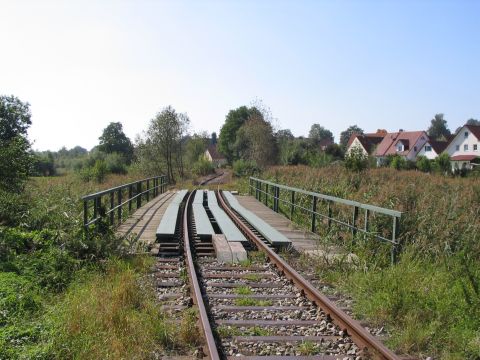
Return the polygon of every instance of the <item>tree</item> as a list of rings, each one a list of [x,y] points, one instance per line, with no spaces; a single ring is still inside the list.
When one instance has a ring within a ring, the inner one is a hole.
[[[129,164],[131,160],[133,155],[133,146],[131,140],[127,137],[123,131],[123,125],[119,122],[111,122],[103,131],[102,135],[99,138],[100,142],[99,146],[99,150],[108,154],[115,153],[122,154]]]
[[[318,144],[323,140],[327,139],[332,141],[333,143],[334,138],[332,132],[323,127],[318,124],[313,124],[309,132],[309,138],[313,143]]]
[[[279,142],[292,140],[295,138],[290,129],[282,129],[276,132],[275,136]]]
[[[148,161],[157,162],[160,160],[166,169],[168,180],[171,184],[175,182],[174,167],[174,162],[177,166],[177,170],[180,176],[183,176],[183,140],[190,121],[186,114],[177,113],[171,106],[168,106],[160,112],[151,121],[144,141],[139,140],[140,152],[142,155],[146,156]],[[157,166],[158,170],[163,166]]]
[[[435,160],[435,166],[438,171],[446,175],[450,173],[451,171],[451,164],[449,155],[445,152],[442,152]]]
[[[350,152],[346,154],[344,164],[347,169],[352,171],[359,172],[363,171],[363,170],[367,169],[369,164],[368,157],[359,147],[353,147]]]
[[[349,140],[352,134],[364,134],[364,133],[363,129],[362,129],[356,125],[351,125],[353,126],[350,126],[344,131],[340,134],[340,144],[344,150],[346,148]]]
[[[275,163],[277,150],[275,138],[273,133],[273,129],[270,123],[264,120],[260,113],[250,117],[248,121],[240,128],[237,134],[234,149],[241,159],[254,161],[258,166],[263,167],[267,165]]]
[[[218,140],[218,146],[219,150],[226,158],[229,163],[233,163],[233,160],[238,159],[238,155],[235,151],[234,148],[238,131],[242,126],[250,117],[255,115],[263,117],[260,111],[254,107],[249,108],[245,106],[242,106],[234,110],[230,110],[226,117],[224,125],[222,126]]]
[[[202,155],[204,154],[211,139],[209,138],[208,134],[204,132],[204,133],[195,134],[187,141],[186,146],[186,160],[188,165],[190,166],[197,162]]]
[[[21,192],[28,177],[31,172],[34,159],[29,142],[27,138],[27,131],[31,123],[31,115],[28,103],[24,103],[12,95],[13,96],[0,96],[0,190],[11,192]]]
[[[216,145],[217,143],[217,134],[216,132],[212,132],[211,137],[210,143],[213,145]]]
[[[431,124],[426,133],[430,136],[429,137],[435,140],[446,140],[450,137],[451,133],[449,129],[448,130],[447,122],[444,118],[444,114],[439,113],[439,114],[434,115],[436,116],[431,120]]]

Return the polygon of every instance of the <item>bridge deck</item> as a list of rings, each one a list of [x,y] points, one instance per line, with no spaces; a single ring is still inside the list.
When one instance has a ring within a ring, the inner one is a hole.
[[[156,231],[165,211],[170,203],[174,198],[175,192],[168,192],[159,195],[134,212],[117,230],[117,235],[130,236],[134,235],[134,240],[138,240],[138,241],[148,245],[154,243],[156,239]]]
[[[254,213],[282,234],[292,242],[292,246],[299,252],[305,252],[313,254],[320,252],[319,236],[303,230],[299,229],[292,222],[282,215],[275,212],[251,196],[238,196],[236,197],[241,206]]]

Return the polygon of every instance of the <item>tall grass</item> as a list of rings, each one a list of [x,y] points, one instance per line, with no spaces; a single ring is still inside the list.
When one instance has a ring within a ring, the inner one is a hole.
[[[480,191],[480,180],[476,178],[453,178],[413,171],[397,171],[393,169],[373,169],[357,174],[335,166],[317,169],[298,166],[294,167],[273,167],[263,173],[262,178],[291,186],[392,209],[402,211],[400,238],[403,246],[399,262],[392,266],[389,262],[387,249],[371,237],[359,235],[350,242],[341,241],[345,239],[343,230],[327,232],[324,224],[318,222],[319,232],[326,245],[345,245],[359,256],[354,264],[334,264],[319,260],[315,265],[319,274],[353,296],[355,300],[355,311],[358,317],[365,317],[375,324],[386,326],[392,334],[389,344],[400,352],[421,355],[431,355],[439,359],[480,359]],[[293,219],[306,227],[310,219],[298,215]],[[350,217],[352,212],[342,213],[341,208],[336,215]],[[375,224],[379,227],[384,225],[381,221]]]

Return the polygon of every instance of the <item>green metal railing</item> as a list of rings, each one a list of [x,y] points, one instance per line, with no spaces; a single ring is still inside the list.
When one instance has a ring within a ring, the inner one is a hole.
[[[401,212],[380,207],[304,190],[275,183],[253,177],[249,177],[249,194],[255,196],[257,200],[262,201],[268,206],[270,201],[273,210],[278,213],[280,203],[287,205],[288,210],[285,215],[292,220],[297,208],[310,216],[310,229],[314,234],[317,229],[317,219],[323,219],[326,224],[328,230],[335,224],[348,228],[354,237],[358,231],[371,235],[380,240],[391,244],[391,261],[395,262],[398,254],[399,246],[398,236],[400,227]],[[387,221],[377,221],[381,226],[372,232],[371,225],[372,217],[378,218],[382,216],[387,217]],[[345,213],[351,213],[350,218],[345,218]]]
[[[82,197],[83,203],[83,225],[87,238],[89,234],[90,227],[99,225],[101,219],[108,220],[110,226],[120,225],[126,217],[133,211],[141,207],[144,200],[147,202],[158,195],[164,193],[167,185],[166,176],[163,175],[144,179],[91,194]],[[123,210],[123,206],[128,206],[128,213]]]

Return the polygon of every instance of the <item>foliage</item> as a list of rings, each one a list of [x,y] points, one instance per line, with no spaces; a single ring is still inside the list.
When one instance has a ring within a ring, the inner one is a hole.
[[[139,139],[138,144],[143,161],[152,162],[157,169],[166,169],[166,173],[169,183],[175,183],[175,178],[174,168],[180,177],[184,177],[184,167],[183,163],[184,153],[184,147],[183,138],[186,133],[190,120],[186,114],[178,113],[171,106],[167,106],[160,112],[156,114],[155,118],[151,120],[145,139]]]
[[[234,147],[235,151],[240,159],[248,160],[255,162],[258,166],[263,167],[276,162],[276,157],[277,151],[276,142],[271,124],[263,119],[263,116],[259,115],[253,115],[247,120],[237,132]]]
[[[434,118],[431,120],[431,124],[427,131],[428,136],[433,139],[436,140],[448,140],[451,134],[450,130],[448,129],[447,122],[444,118],[444,114],[439,113],[441,114],[436,114]]]
[[[197,133],[190,137],[187,142],[185,148],[186,156],[186,160],[187,164],[191,165],[197,162],[201,156],[203,156],[205,152],[210,141],[208,134],[204,132],[205,133]]]
[[[403,170],[407,168],[407,161],[403,156],[397,155],[393,155],[391,158],[390,163],[390,167],[397,170]]]
[[[212,163],[207,159],[203,156],[200,156],[197,162],[193,164],[192,172],[196,175],[199,176],[204,176],[210,174],[214,172],[214,168]]]
[[[449,174],[451,171],[451,164],[449,155],[446,152],[442,152],[435,160],[434,165],[437,170],[438,171],[444,174]]]
[[[240,159],[241,160],[236,160],[233,164],[233,171],[235,175],[236,176],[240,177],[253,175],[259,171],[259,169],[255,162],[251,161],[248,161]]]
[[[26,181],[30,173],[34,158],[30,150],[30,144],[27,138],[27,131],[31,123],[31,115],[28,103],[24,103],[14,96],[6,96],[2,95],[0,98],[0,189],[5,191],[14,192],[21,192]]]
[[[333,142],[334,138],[332,132],[319,124],[316,123],[311,126],[308,137],[314,144],[318,144],[323,140],[330,140]]]
[[[106,155],[104,162],[105,162],[105,171],[106,173],[115,174],[126,174],[127,172],[127,159],[120,153],[113,152]]]
[[[400,177],[395,169],[387,168],[370,169],[360,176],[339,167],[314,169],[300,166],[292,167],[273,167],[263,173],[262,177],[283,184],[338,197],[402,211],[399,239],[403,245],[399,263],[393,267],[389,265],[388,250],[372,239],[357,236],[355,246],[347,241],[348,231],[329,232],[320,224],[318,230],[323,238],[337,246],[342,243],[359,256],[353,263],[337,266],[319,261],[314,264],[323,278],[340,286],[353,296],[356,314],[387,328],[392,335],[391,346],[411,354],[427,354],[439,359],[454,359],[477,358],[479,351],[479,305],[480,267],[478,261],[480,256],[478,204],[480,200],[480,186],[477,178],[455,178],[415,171],[404,171]],[[390,228],[391,223],[380,218],[372,219],[371,226],[375,229]],[[349,219],[351,215],[350,209],[333,209],[340,218]],[[295,221],[308,226],[310,218],[299,213],[295,214]],[[307,206],[301,197],[296,197],[296,202],[301,206]],[[280,212],[289,213],[289,209],[280,204]],[[327,210],[319,203],[316,211],[322,212]]]
[[[123,125],[119,122],[111,122],[103,131],[102,135],[99,138],[100,142],[98,147],[100,151],[108,154],[115,153],[123,155],[124,158],[129,164],[133,155],[133,146],[131,140],[127,137],[123,131]]]
[[[36,153],[35,156],[33,166],[33,174],[37,176],[51,176],[55,175],[56,171],[55,167],[53,154],[49,151],[43,153]]]
[[[235,149],[235,145],[237,142],[237,133],[238,131],[246,121],[254,115],[263,119],[263,116],[256,107],[250,107],[242,106],[234,110],[230,110],[225,119],[225,122],[222,127],[218,139],[218,149],[226,158],[230,165],[235,160],[239,159]]]
[[[350,138],[352,134],[364,134],[364,133],[363,129],[362,129],[356,125],[350,125],[345,131],[341,132],[340,137],[340,144],[342,148],[346,149],[348,141]]]
[[[347,169],[353,171],[359,172],[364,170],[368,168],[369,164],[368,155],[365,154],[360,147],[352,147],[350,151],[346,154],[344,164]]]
[[[418,156],[417,158],[416,165],[417,169],[423,172],[430,172],[432,169],[432,164],[430,160],[425,156]]]

